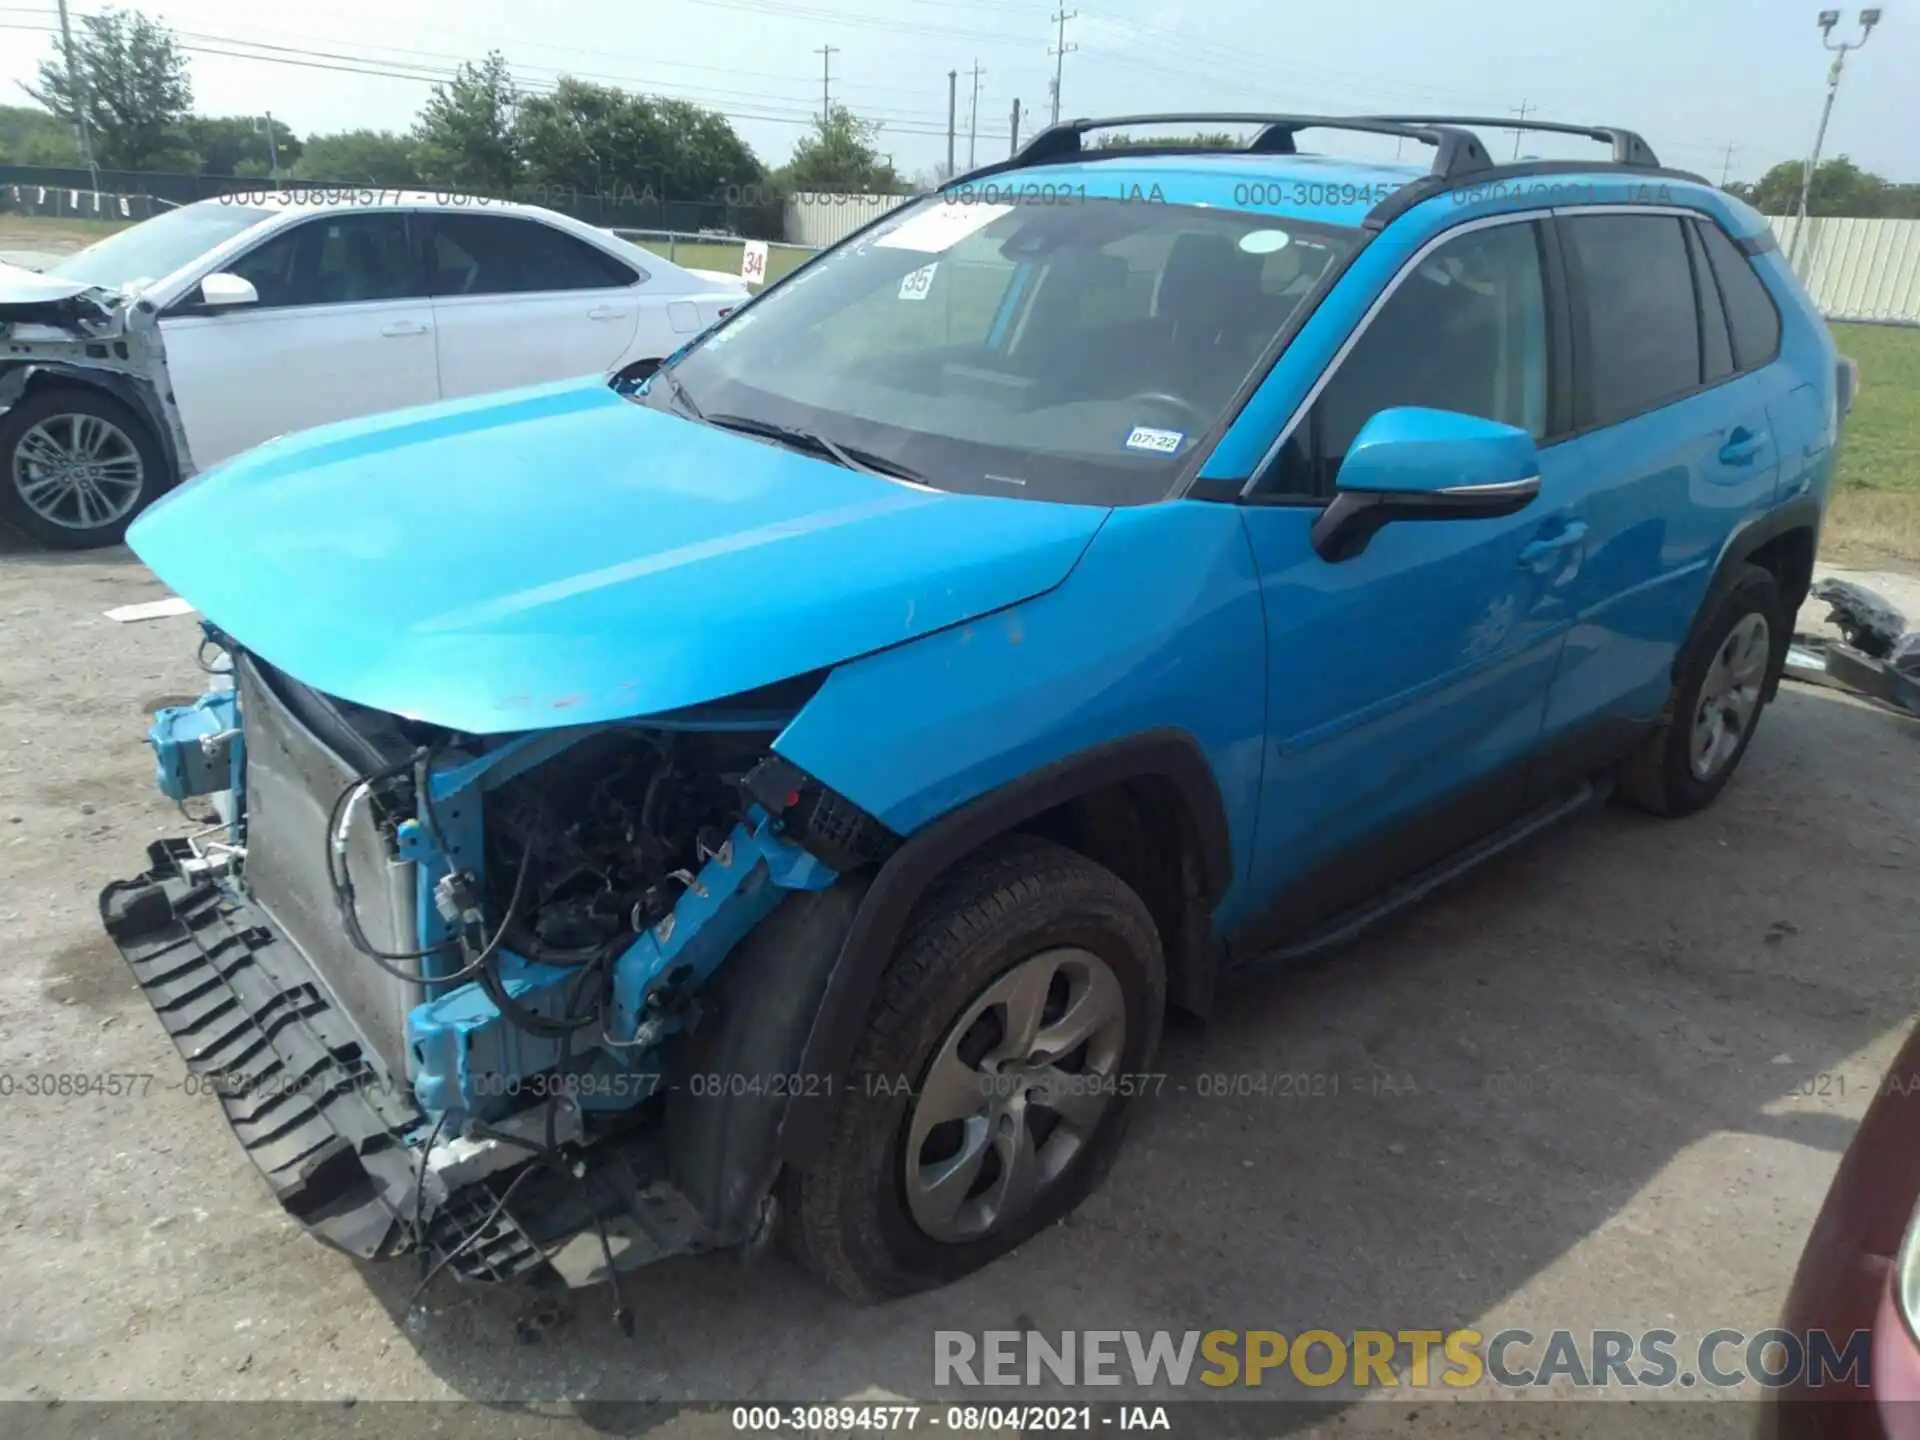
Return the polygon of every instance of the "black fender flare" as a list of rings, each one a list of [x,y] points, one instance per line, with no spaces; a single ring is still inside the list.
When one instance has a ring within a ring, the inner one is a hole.
[[[1685,642],[1676,653],[1673,676],[1677,682],[1680,658],[1687,653],[1696,630],[1712,612],[1714,603],[1732,582],[1733,572],[1775,539],[1796,530],[1807,530],[1813,542],[1812,550],[1816,550],[1823,514],[1822,502],[1817,495],[1803,494],[1766,510],[1753,513],[1733,529],[1724,545]],[[1768,688],[1768,699],[1779,682],[1776,674]],[[1793,615],[1787,617],[1790,630]]]
[[[995,837],[1084,794],[1125,780],[1164,778],[1175,786],[1193,820],[1202,891],[1210,905],[1219,902],[1232,880],[1231,850],[1225,807],[1214,773],[1195,739],[1182,729],[1150,730],[1064,757],[955,809],[911,835],[875,873],[842,944],[818,1008],[796,1073],[810,1082],[790,1096],[778,1139],[781,1160],[800,1164],[817,1155],[829,1137],[834,1095],[854,1054],[880,980],[913,908],[936,878]]]

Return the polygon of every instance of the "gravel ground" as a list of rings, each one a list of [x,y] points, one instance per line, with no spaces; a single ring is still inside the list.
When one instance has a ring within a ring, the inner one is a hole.
[[[928,1394],[935,1328],[1474,1328],[1761,1329],[1773,1321],[1835,1162],[1914,1012],[1912,900],[1920,874],[1920,725],[1823,691],[1787,686],[1719,806],[1682,824],[1608,810],[1555,834],[1321,967],[1236,986],[1211,1027],[1175,1026],[1164,1055],[1165,1091],[1145,1107],[1111,1181],[1077,1215],[1006,1260],[946,1291],[873,1309],[850,1308],[782,1260],[687,1259],[630,1280],[639,1334],[620,1337],[602,1291],[573,1296],[538,1343],[516,1338],[527,1297],[440,1287],[417,1324],[404,1313],[412,1266],[362,1267],[312,1241],[278,1210],[208,1098],[183,1091],[184,1068],[97,924],[94,895],[106,880],[139,871],[145,843],[182,825],[152,788],[145,713],[199,693],[192,618],[115,625],[104,608],[165,593],[125,551],[59,557],[13,547],[0,567],[0,1075],[114,1071],[154,1077],[128,1096],[0,1099],[0,1400],[17,1400],[0,1429],[90,1413],[76,1400],[287,1399],[331,1402],[275,1428],[326,1433],[343,1400],[477,1398],[454,1430],[526,1434],[533,1420],[621,1429],[613,1403]],[[1205,1097],[1212,1075],[1317,1075],[1315,1097]],[[1732,1425],[1734,1405],[1695,1410]]]

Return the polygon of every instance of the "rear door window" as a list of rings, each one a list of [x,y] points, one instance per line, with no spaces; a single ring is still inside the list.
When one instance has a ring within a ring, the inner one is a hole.
[[[1713,384],[1732,375],[1735,367],[1727,319],[1719,289],[1705,254],[1698,223],[1688,222],[1685,227],[1700,309],[1701,351],[1704,383]]]
[[[1577,265],[1584,286],[1589,424],[1606,425],[1628,419],[1699,387],[1703,380],[1693,275],[1680,218],[1673,215],[1575,215],[1561,222],[1572,262]]]
[[[436,213],[428,251],[434,296],[441,297],[618,288],[633,284],[639,277],[636,271],[595,247],[539,221],[499,215]]]

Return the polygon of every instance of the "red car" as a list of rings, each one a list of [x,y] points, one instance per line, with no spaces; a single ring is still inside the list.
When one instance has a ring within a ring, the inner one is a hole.
[[[1804,1250],[1780,1325],[1801,1338],[1822,1330],[1837,1349],[1859,1330],[1871,1331],[1871,1366],[1840,1378],[1807,1375],[1780,1390],[1760,1429],[1777,1440],[1920,1439],[1920,1228],[1915,1211],[1920,1199],[1920,1029],[1916,1029],[1893,1062],[1842,1160]]]

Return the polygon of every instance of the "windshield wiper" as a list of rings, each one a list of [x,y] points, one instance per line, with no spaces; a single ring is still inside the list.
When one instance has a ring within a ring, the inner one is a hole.
[[[691,418],[702,421],[706,418],[703,412],[670,368],[664,367],[655,374],[666,383],[671,398],[677,402]]]
[[[779,441],[792,447],[822,455],[851,470],[926,486],[927,482],[919,472],[892,459],[858,447],[847,446],[812,431],[732,414],[704,415],[706,422],[717,427]]]

